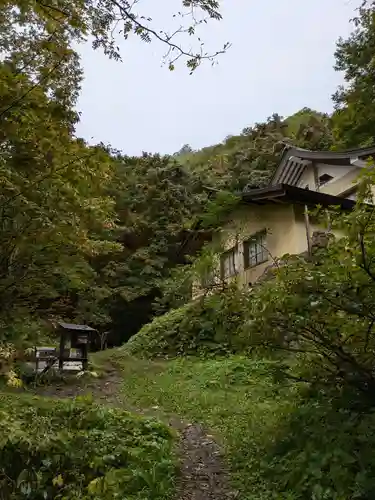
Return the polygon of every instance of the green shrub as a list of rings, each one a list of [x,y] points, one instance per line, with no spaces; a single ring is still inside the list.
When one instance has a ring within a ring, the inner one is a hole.
[[[157,405],[166,412],[183,416],[191,422],[199,422],[209,429],[225,450],[234,486],[240,493],[238,500],[373,500],[375,496],[375,414],[363,415],[360,410],[348,409],[351,393],[333,397],[334,391],[310,390],[307,384],[292,385],[283,380],[276,383],[272,375],[274,366],[279,362],[239,356],[229,356],[215,359],[180,358],[165,362],[122,358],[124,377],[123,393],[132,404],[142,407]]]
[[[238,332],[242,325],[244,306],[246,298],[244,293],[233,287],[221,293],[208,296],[188,304],[178,309],[174,309],[163,315],[155,318],[152,322],[144,326],[124,347],[127,353],[141,357],[172,357],[190,355],[220,355],[241,352],[244,347],[239,341]]]
[[[344,408],[348,405],[325,394],[314,394],[311,398],[302,400],[292,413],[279,424],[277,439],[267,445],[261,461],[260,482],[274,492],[275,497],[279,499],[308,500],[370,500],[375,498],[375,457],[373,452],[375,445],[375,433],[373,432],[375,421],[373,414],[363,415]]]
[[[163,500],[170,497],[174,468],[171,452],[172,437],[167,427],[154,421],[138,417],[119,409],[101,407],[79,398],[70,402],[52,402],[38,399],[26,400],[0,396],[0,498],[41,500],[46,499],[104,499],[125,498],[129,500]]]

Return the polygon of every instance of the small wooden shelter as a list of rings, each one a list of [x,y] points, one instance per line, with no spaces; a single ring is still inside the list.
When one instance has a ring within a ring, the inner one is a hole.
[[[82,325],[59,322],[58,325],[58,330],[60,337],[60,347],[58,356],[59,362],[59,368],[61,372],[63,369],[64,361],[81,361],[83,370],[87,370],[88,358],[88,348],[93,334],[96,330],[86,325]],[[72,349],[76,350],[76,355],[72,357]],[[70,349],[66,347],[68,342],[70,343]]]
[[[82,369],[87,371],[89,345],[96,330],[86,325],[74,324],[59,322],[56,326],[59,337],[59,349],[52,347],[35,347],[35,371],[45,373],[55,365],[57,361],[61,372],[64,370],[76,371],[81,369],[76,365],[82,362]]]

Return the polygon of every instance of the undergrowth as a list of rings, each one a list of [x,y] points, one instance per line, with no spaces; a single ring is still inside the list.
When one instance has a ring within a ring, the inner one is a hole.
[[[234,485],[240,492],[239,500],[372,500],[375,496],[375,459],[373,453],[375,442],[374,424],[375,418],[372,414],[362,415],[346,408],[343,400],[321,391],[313,392],[305,385],[296,386],[273,380],[274,362],[235,356],[213,359],[179,358],[169,361],[154,361],[134,359],[124,354],[122,349],[97,354],[94,361],[103,366],[109,361],[120,366],[123,374],[123,396],[128,401],[142,408],[158,407],[160,412],[178,415],[192,421],[203,423],[222,445],[230,465]]]
[[[121,367],[123,375],[123,396],[133,404],[139,407],[159,407],[159,411],[169,414],[176,414],[188,421],[203,423],[223,447],[230,464],[234,485],[242,493],[241,500],[259,498],[254,496],[247,496],[246,492],[258,485],[259,457],[264,449],[264,442],[277,433],[278,421],[295,407],[291,389],[274,384],[268,370],[273,363],[256,361],[239,356],[211,359],[178,358],[172,361],[152,361],[135,359],[125,355],[122,349],[101,353],[95,356],[95,362],[104,367],[107,359]]]
[[[185,305],[177,309],[173,309],[161,316],[155,317],[152,322],[147,324],[122,347],[126,353],[144,358],[156,358],[161,357],[168,358],[180,356],[190,356],[223,355],[244,352],[248,346],[243,344],[239,331],[243,324],[247,295],[233,286],[220,293],[212,294]]]
[[[4,394],[0,395],[0,496],[1,500],[88,499],[104,500],[118,498],[130,500],[168,500],[172,492],[175,466],[171,451],[173,438],[167,427],[155,421],[138,417],[119,409],[98,406],[86,399],[66,401],[55,401],[23,395]]]

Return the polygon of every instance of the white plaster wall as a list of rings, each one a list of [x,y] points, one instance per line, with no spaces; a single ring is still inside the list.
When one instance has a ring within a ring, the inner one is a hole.
[[[356,167],[342,165],[344,166],[336,165],[329,165],[318,163],[316,166],[318,174],[318,177],[324,174],[332,175],[331,176],[335,178],[333,179],[338,179],[343,176],[347,174],[350,170],[356,169]],[[331,182],[333,181],[328,181]]]
[[[229,279],[236,279],[240,286],[246,286],[250,283],[254,283],[273,262],[273,259],[279,259],[287,254],[294,255],[306,252],[308,248],[304,210],[303,205],[279,204],[270,204],[264,205],[246,205],[232,214],[230,220],[224,227],[219,236],[223,250],[228,250],[236,246],[237,250],[236,259],[237,275]],[[267,231],[265,244],[270,256],[267,261],[251,268],[244,269],[244,241],[254,234],[263,230]],[[327,224],[315,222],[310,216],[310,238],[314,231],[327,230]],[[193,298],[198,297],[202,292],[197,284],[193,292]],[[341,237],[339,233],[335,233],[335,237]],[[218,275],[220,266],[218,264]]]
[[[316,165],[318,179],[321,175],[326,174],[330,175],[334,178],[319,188],[319,191],[335,195],[339,195],[353,186],[353,181],[355,181],[361,171],[360,168],[352,166],[328,165],[320,163]],[[315,183],[313,166],[309,164],[306,168],[297,186],[303,188],[308,185],[310,190],[316,190]]]
[[[238,273],[237,278],[240,285],[246,285],[250,282],[254,282],[273,261],[274,258],[279,258],[286,254],[293,254],[300,243],[296,244],[296,238],[301,237],[296,231],[295,216],[292,205],[286,204],[269,204],[260,206],[254,205],[248,205],[239,210],[232,215],[231,220],[223,230],[221,234],[221,239],[224,249],[228,249],[236,245],[238,250],[236,260]],[[267,231],[265,245],[269,253],[268,261],[251,268],[244,269],[244,241],[254,234],[263,230]],[[305,245],[307,249],[307,241],[305,237]]]
[[[307,184],[308,185],[308,189],[311,190],[315,190],[315,185],[314,174],[313,169],[311,165],[310,165],[305,168],[305,169],[296,187],[305,188]]]
[[[353,167],[347,167],[345,175],[338,176],[326,184],[320,187],[320,192],[329,194],[337,196],[341,196],[347,191],[354,187],[362,170],[361,168]]]

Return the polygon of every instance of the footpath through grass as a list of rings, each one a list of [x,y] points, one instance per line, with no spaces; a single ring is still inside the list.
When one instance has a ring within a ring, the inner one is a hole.
[[[274,384],[270,376],[269,363],[236,356],[226,358],[206,360],[183,358],[165,362],[139,360],[129,357],[120,350],[114,350],[95,355],[95,362],[105,367],[108,358],[122,369],[123,377],[123,395],[130,403],[142,408],[159,407],[160,412],[176,414],[189,421],[203,423],[212,433],[217,441],[222,444],[231,467],[233,482],[241,493],[240,500],[260,499],[261,495],[259,491],[256,495],[250,492],[259,487],[259,462],[262,458],[265,442],[270,443],[276,436],[278,428],[278,421],[294,409],[295,401],[290,388]]]

